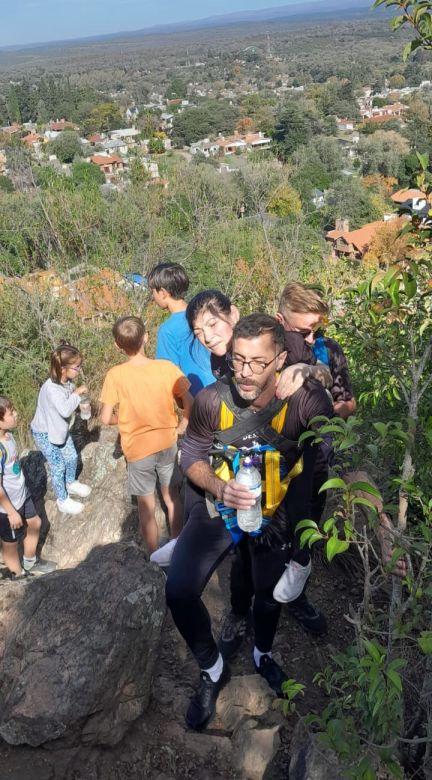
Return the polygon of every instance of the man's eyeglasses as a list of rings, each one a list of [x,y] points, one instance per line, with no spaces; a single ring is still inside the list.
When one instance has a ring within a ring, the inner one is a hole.
[[[236,358],[231,356],[226,355],[226,361],[230,368],[235,372],[239,372],[243,370],[246,365],[248,366],[250,371],[254,374],[258,375],[263,374],[267,367],[273,363],[282,353],[278,353],[271,361],[265,362],[255,360],[247,361],[240,358]]]

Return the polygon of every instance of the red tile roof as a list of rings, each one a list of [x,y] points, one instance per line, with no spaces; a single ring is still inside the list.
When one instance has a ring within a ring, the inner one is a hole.
[[[426,194],[418,189],[401,189],[391,195],[391,199],[392,199],[394,203],[401,204],[407,201],[415,198],[426,199]]]
[[[97,165],[102,166],[113,164],[124,164],[124,162],[121,158],[116,155],[109,156],[99,155],[95,154],[89,158],[91,162]]]
[[[356,230],[350,231],[341,231],[335,230],[329,231],[326,235],[326,237],[334,240],[341,238],[348,244],[353,245],[356,249],[362,253],[366,251],[371,241],[377,230],[385,224],[384,221],[374,221],[376,222],[369,223]]]

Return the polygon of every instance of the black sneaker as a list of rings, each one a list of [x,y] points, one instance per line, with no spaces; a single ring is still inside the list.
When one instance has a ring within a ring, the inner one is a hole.
[[[309,603],[305,595],[299,597],[296,601],[289,604],[287,606],[288,613],[307,631],[317,636],[326,634],[328,629],[326,618],[322,612]]]
[[[186,715],[186,723],[191,729],[198,730],[203,729],[214,715],[216,702],[220,691],[229,680],[231,676],[228,665],[224,664],[222,674],[220,678],[217,682],[213,682],[207,672],[203,671],[200,672],[200,682],[199,687],[190,702]]]
[[[282,688],[282,683],[288,680],[288,676],[278,664],[269,655],[265,654],[261,656],[259,666],[255,665],[256,672],[260,674],[267,681],[269,685],[279,698],[284,698],[284,694]]]
[[[235,615],[231,610],[225,618],[222,627],[221,635],[218,644],[222,657],[226,660],[233,658],[239,650],[251,625],[251,615],[250,611],[244,616]]]

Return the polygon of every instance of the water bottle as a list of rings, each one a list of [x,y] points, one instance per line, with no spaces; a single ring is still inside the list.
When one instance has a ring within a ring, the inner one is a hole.
[[[235,477],[236,482],[246,486],[256,499],[255,504],[249,509],[237,510],[237,523],[239,528],[246,532],[252,532],[256,531],[261,527],[262,521],[261,498],[262,490],[260,473],[253,465],[251,458],[246,457],[243,462]]]
[[[81,397],[81,401],[79,405],[80,407],[80,416],[82,420],[89,420],[91,417],[91,411],[90,396],[83,394]]]

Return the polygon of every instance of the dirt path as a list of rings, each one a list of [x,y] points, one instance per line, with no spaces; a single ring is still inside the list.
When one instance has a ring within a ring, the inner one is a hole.
[[[232,710],[239,706],[239,691],[248,692],[248,713],[261,727],[270,729],[282,721],[279,750],[263,776],[266,780],[280,780],[287,777],[290,737],[297,715],[281,718],[279,702],[272,700],[268,709],[262,714],[261,678],[254,673],[251,656],[252,638],[248,638],[245,648],[231,664],[233,679],[226,689],[216,717],[204,733],[197,734],[187,730],[184,723],[184,712],[197,680],[196,666],[168,615],[166,622],[159,660],[156,667],[153,700],[148,712],[134,726],[120,745],[107,749],[81,748],[14,748],[0,742],[0,780],[143,780],[215,780],[219,778],[245,778],[249,775],[237,770],[236,742],[233,738]],[[283,610],[273,654],[292,677],[306,685],[305,695],[299,705],[299,711],[303,713],[321,709],[325,702],[325,695],[312,682],[315,674],[326,665],[330,655],[348,644],[352,638],[351,628],[343,616],[347,613],[349,600],[357,602],[356,584],[348,582],[347,575],[334,565],[330,568],[319,562],[315,566],[309,593],[309,599],[326,613],[329,626],[328,636],[318,639],[311,638]],[[230,562],[229,556],[209,583],[204,598],[217,627],[228,604],[228,589]],[[260,712],[253,710],[260,705]]]

